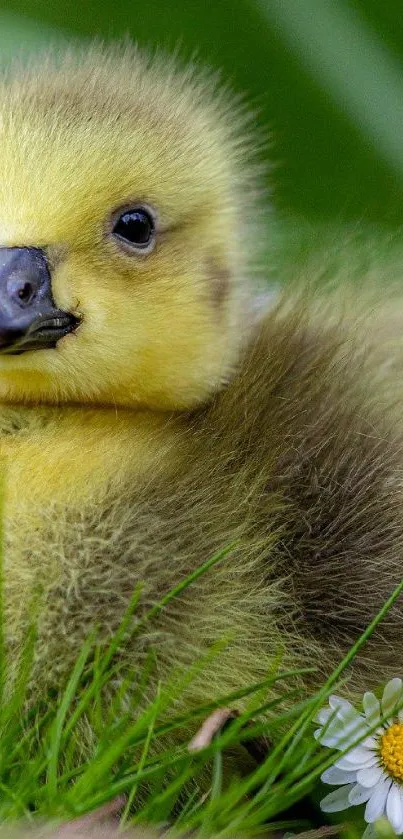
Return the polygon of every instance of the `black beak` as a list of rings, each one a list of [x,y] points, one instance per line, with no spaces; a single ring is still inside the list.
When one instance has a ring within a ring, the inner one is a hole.
[[[0,353],[18,354],[22,352],[55,347],[58,341],[77,327],[80,320],[72,314],[56,308],[52,295],[51,278],[46,256],[43,250],[29,247],[0,248]]]

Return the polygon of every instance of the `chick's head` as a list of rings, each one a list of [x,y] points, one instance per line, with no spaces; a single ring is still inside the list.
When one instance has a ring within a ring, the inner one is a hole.
[[[171,409],[189,408],[203,401],[225,381],[236,363],[245,321],[245,280],[256,254],[256,196],[250,146],[239,123],[232,99],[216,90],[210,77],[199,78],[192,70],[180,71],[164,58],[149,60],[133,50],[110,53],[94,49],[84,58],[48,59],[30,70],[13,70],[0,84],[0,334],[2,306],[7,310],[11,293],[37,328],[37,315],[44,318],[37,286],[47,276],[46,306],[63,315],[47,324],[56,341],[39,329],[40,344],[3,339],[0,356],[0,397],[11,401],[78,402]],[[33,289],[27,264],[41,274]],[[67,329],[57,332],[64,316],[71,318]]]

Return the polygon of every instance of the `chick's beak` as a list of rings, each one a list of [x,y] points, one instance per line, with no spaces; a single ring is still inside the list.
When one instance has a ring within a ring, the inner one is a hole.
[[[73,314],[61,310],[56,307],[52,294],[51,277],[45,252],[41,249],[30,247],[16,247],[12,248],[0,248],[0,353],[18,354],[28,351],[55,347],[58,341],[77,327],[79,321]]]

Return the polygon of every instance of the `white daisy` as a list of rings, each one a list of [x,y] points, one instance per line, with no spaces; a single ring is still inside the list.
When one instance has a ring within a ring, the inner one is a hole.
[[[364,817],[368,825],[363,837],[368,839],[373,830],[372,825],[378,819],[385,815],[396,835],[403,834],[403,710],[399,710],[403,700],[402,680],[394,677],[385,687],[381,702],[370,691],[363,695],[363,713],[359,713],[350,702],[337,696],[330,696],[329,706],[318,713],[317,720],[322,726],[315,733],[315,737],[322,745],[344,751],[351,743],[352,748],[323,773],[321,781],[339,787],[322,800],[321,809],[325,812],[335,812],[360,804],[366,804]],[[358,745],[352,746],[360,737],[364,737]],[[388,719],[381,724],[381,718]]]

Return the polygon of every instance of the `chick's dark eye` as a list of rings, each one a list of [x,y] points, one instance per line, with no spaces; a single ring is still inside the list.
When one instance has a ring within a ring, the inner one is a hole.
[[[147,248],[151,243],[154,237],[155,228],[153,219],[151,215],[147,210],[139,208],[124,212],[116,221],[113,228],[113,234],[136,248],[141,249]]]

